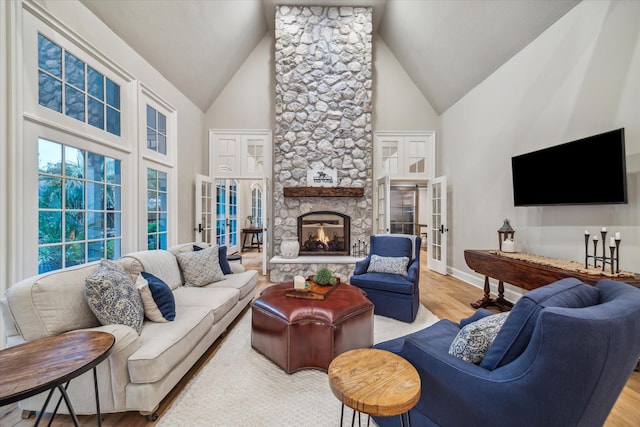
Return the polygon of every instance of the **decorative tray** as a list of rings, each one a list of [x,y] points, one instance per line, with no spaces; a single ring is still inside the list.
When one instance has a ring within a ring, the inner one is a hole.
[[[325,286],[319,285],[312,280],[312,276],[310,276],[306,279],[310,286],[310,289],[287,289],[285,292],[285,296],[289,297],[305,299],[318,300],[325,300],[332,292],[340,282],[340,278],[336,277],[336,285],[329,285]]]

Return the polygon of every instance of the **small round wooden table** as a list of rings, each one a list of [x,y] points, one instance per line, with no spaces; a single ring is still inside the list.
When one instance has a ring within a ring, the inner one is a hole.
[[[365,348],[348,351],[337,356],[329,365],[328,372],[330,387],[333,393],[342,403],[341,418],[340,425],[342,425],[345,405],[353,409],[352,427],[354,423],[356,411],[375,416],[399,416],[403,426],[406,412],[407,425],[411,424],[409,410],[418,402],[420,395],[420,379],[417,371],[409,362],[397,355],[385,350]]]
[[[109,333],[97,331],[72,331],[60,335],[41,338],[1,350],[0,355],[0,407],[38,394],[47,390],[51,390],[36,420],[37,427],[55,389],[59,390],[61,396],[51,417],[53,419],[63,398],[76,427],[79,423],[66,390],[70,381],[87,371],[93,369],[97,419],[100,427],[101,421],[96,366],[108,357],[115,342],[115,337]]]

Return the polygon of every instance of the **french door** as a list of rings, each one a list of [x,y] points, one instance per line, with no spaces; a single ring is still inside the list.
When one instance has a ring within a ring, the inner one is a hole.
[[[215,228],[216,244],[227,246],[227,252],[231,254],[239,251],[240,234],[238,218],[238,186],[236,180],[226,179],[216,179],[215,184],[216,188],[215,197]]]
[[[246,196],[238,194],[238,180],[216,179],[202,175],[196,175],[195,240],[212,244],[227,245],[229,254],[239,251],[241,234],[240,223],[238,219],[238,198]],[[269,230],[270,183],[268,178],[264,177],[262,181],[261,196],[261,210],[260,208],[262,235],[263,276],[267,274],[268,260],[271,254],[269,243],[270,238],[268,230]],[[247,197],[253,197],[250,193]]]
[[[261,207],[262,205],[261,214],[261,224],[263,231],[262,237],[263,253],[263,275],[266,276],[267,274],[268,260],[270,256],[270,248],[269,243],[270,237],[268,233],[269,226],[268,222],[269,218],[268,212],[271,201],[270,198],[270,185],[269,178],[265,177],[264,176],[263,181],[261,197]]]
[[[195,213],[196,217],[195,240],[218,245],[226,245],[229,254],[239,251],[238,194],[238,186],[235,180],[215,179],[202,175],[196,175],[196,200]]]
[[[432,270],[444,275],[447,275],[447,243],[448,229],[446,224],[447,220],[447,190],[446,177],[442,176],[428,181],[428,203],[430,215],[430,223],[428,237],[428,260],[427,265],[428,269]]]
[[[195,209],[195,224],[196,224],[194,241],[199,242],[203,242],[211,244],[215,244],[215,231],[214,227],[215,223],[214,208],[215,188],[213,179],[204,175],[196,175],[195,198],[196,202]]]
[[[376,234],[386,234],[390,232],[390,181],[388,176],[380,177],[377,182],[377,225]]]

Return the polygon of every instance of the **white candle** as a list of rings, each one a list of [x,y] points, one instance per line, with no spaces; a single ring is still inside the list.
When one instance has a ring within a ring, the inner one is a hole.
[[[598,241],[599,240],[597,235],[594,235],[593,237],[593,241]]]
[[[294,288],[297,289],[305,289],[305,281],[304,277],[300,276],[295,276],[294,279]]]
[[[606,227],[602,227],[601,231],[603,232],[607,232],[607,228]]]
[[[615,247],[615,241],[614,237],[610,237],[610,241],[609,246],[611,247]]]
[[[585,230],[585,233],[583,234],[588,235],[590,234],[588,230]]]
[[[615,240],[621,240],[621,233],[619,232],[615,232]]]

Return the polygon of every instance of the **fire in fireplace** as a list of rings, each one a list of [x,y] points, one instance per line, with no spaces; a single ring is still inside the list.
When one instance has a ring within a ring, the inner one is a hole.
[[[348,255],[350,246],[350,216],[339,213],[328,211],[316,211],[298,216],[298,238],[300,245],[300,255]]]

